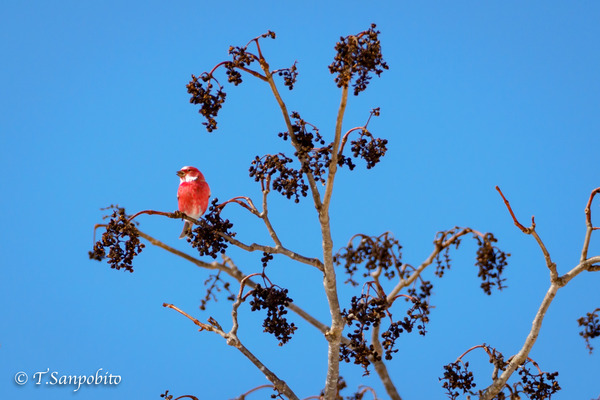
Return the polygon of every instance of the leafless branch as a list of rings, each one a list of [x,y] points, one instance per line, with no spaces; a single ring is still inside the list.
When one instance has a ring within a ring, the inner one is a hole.
[[[486,389],[480,400],[490,400],[494,398],[504,386],[517,367],[524,363],[527,359],[528,355],[536,341],[538,336],[546,313],[558,290],[583,271],[590,270],[590,268],[600,261],[600,256],[587,258],[587,243],[589,243],[589,235],[586,235],[586,240],[580,263],[562,276],[558,277],[556,266],[551,260],[548,252],[535,231],[535,224],[533,220],[531,228],[525,228],[519,224],[508,202],[498,187],[496,188],[503,198],[506,205],[515,223],[524,233],[533,235],[538,243],[544,254],[547,265],[551,272],[551,284],[533,320],[531,329],[525,340],[524,344],[518,353],[510,359],[503,373]],[[591,232],[591,217],[588,211],[594,195],[600,191],[597,189],[592,192],[586,211],[586,216],[588,232]]]
[[[513,211],[508,201],[498,186],[496,186],[496,190],[499,192],[505,203],[515,223],[523,233],[532,235],[535,239],[543,253],[547,266],[550,271],[551,277],[551,281],[555,282],[558,278],[558,274],[556,264],[552,262],[550,255],[543,242],[539,236],[535,229],[536,227],[535,221],[532,215],[532,224],[530,228],[526,228],[521,224],[517,220]]]
[[[435,259],[444,249],[454,244],[461,237],[469,233],[475,233],[480,235],[482,234],[470,228],[462,228],[456,232],[450,237],[446,239],[444,235],[434,241],[435,247],[431,254],[405,279],[400,279],[394,288],[390,292],[387,297],[388,302],[393,301],[393,300],[403,288],[410,286]]]
[[[303,165],[306,161],[299,150],[299,144],[296,136],[294,130],[287,107],[280,94],[273,78],[273,75],[267,62],[261,55],[260,64],[266,77],[272,92],[278,104],[285,122],[287,130],[293,146],[300,153],[300,160]],[[311,171],[307,171],[306,174],[311,189],[311,193],[313,197],[313,201],[317,210],[320,210],[322,206],[320,195],[316,181]]]
[[[182,258],[194,264],[199,267],[212,270],[220,270],[227,274],[239,282],[247,278],[237,267],[231,258],[225,254],[221,254],[225,263],[220,263],[216,261],[208,263],[193,257],[172,247],[167,245],[160,241],[141,231],[138,231],[141,237],[145,239],[152,244]],[[314,317],[294,303],[289,303],[288,308],[297,314],[325,335],[329,331],[329,327],[319,321]],[[249,279],[245,281],[245,285],[255,289],[256,283]]]
[[[211,331],[217,333],[225,339],[228,345],[236,348],[257,367],[274,386],[278,391],[287,397],[292,400],[300,400],[289,387],[286,382],[278,378],[278,376],[270,370],[251,352],[243,345],[237,336],[233,332],[225,333],[217,322],[211,317],[208,324],[200,322],[198,319],[192,317],[188,314],[172,304],[164,303],[163,306],[174,310],[185,316],[202,329],[199,331]]]
[[[325,390],[325,398],[332,399],[337,391],[337,383],[339,375],[339,352],[340,342],[344,325],[341,317],[333,261],[333,248],[330,230],[328,209],[332,191],[334,178],[337,167],[337,153],[333,152],[323,201],[322,203],[315,179],[311,171],[306,171],[306,175],[309,182],[314,203],[319,215],[323,240],[323,259],[324,285],[332,319],[332,325],[326,336],[329,342],[328,361],[328,367]],[[306,161],[299,150],[299,146],[287,108],[280,95],[273,79],[272,73],[267,62],[261,55],[260,63],[268,82],[282,112],[292,144],[300,155],[300,161],[303,165]],[[338,149],[341,136],[342,121],[347,99],[347,86],[342,91],[342,99],[338,113],[334,143],[333,149]]]
[[[273,385],[272,385],[264,384],[266,385],[261,385],[249,390],[238,397],[231,400],[245,400],[246,396],[256,391],[267,388],[273,388]]]
[[[596,194],[600,193],[600,187],[595,189],[591,192],[590,197],[587,204],[585,209],[586,221],[586,232],[583,245],[582,253],[580,258],[580,262],[583,262],[587,257],[588,250],[592,232],[600,228],[596,227],[593,227],[591,216],[591,207],[593,199]]]

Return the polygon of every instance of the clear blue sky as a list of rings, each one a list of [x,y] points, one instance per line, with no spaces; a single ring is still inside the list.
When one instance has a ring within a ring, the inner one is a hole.
[[[184,87],[192,73],[198,74],[226,58],[228,45],[240,45],[270,29],[279,37],[263,45],[272,67],[287,67],[297,60],[300,74],[296,91],[283,90],[288,105],[330,137],[340,94],[327,70],[336,40],[378,23],[384,56],[391,67],[359,97],[350,99],[345,129],[363,124],[371,108],[381,106],[381,115],[369,125],[373,132],[389,140],[389,153],[374,170],[342,171],[336,183],[331,220],[335,245],[340,248],[353,233],[379,234],[390,229],[403,244],[404,261],[418,265],[430,253],[435,232],[459,225],[496,233],[501,247],[512,254],[506,274],[508,289],[488,297],[479,289],[474,262],[475,246],[468,239],[453,256],[453,268],[442,281],[425,271],[434,284],[432,321],[425,339],[415,334],[399,339],[400,351],[389,366],[403,399],[444,399],[438,379],[446,365],[469,347],[486,342],[509,356],[520,348],[549,283],[549,275],[536,242],[516,229],[494,187],[500,185],[524,223],[535,214],[538,230],[563,274],[578,263],[584,232],[584,206],[592,189],[599,186],[600,4],[593,2],[392,2],[371,6],[366,2],[220,2],[152,1],[39,1],[5,2],[0,7],[0,105],[2,214],[0,288],[0,392],[14,399],[158,399],[163,390],[210,399],[230,399],[267,380],[244,358],[215,334],[197,332],[193,323],[160,305],[168,301],[204,320],[212,315],[228,327],[230,305],[223,299],[203,313],[198,310],[208,273],[149,246],[136,261],[134,274],[111,270],[106,264],[88,260],[93,226],[103,215],[99,208],[116,202],[132,212],[144,209],[176,210],[177,170],[185,164],[201,168],[215,195],[223,200],[238,195],[258,196],[258,189],[246,171],[254,155],[287,150],[276,135],[284,125],[266,86],[250,79],[241,87],[229,88],[218,131],[207,135]],[[556,399],[587,399],[599,396],[600,353],[589,356],[575,319],[600,305],[599,274],[586,273],[558,292],[531,355],[546,371],[558,371],[563,390]],[[274,338],[264,335],[246,305],[239,337],[303,397],[318,394],[324,383],[327,344],[315,330],[295,318],[300,331],[288,345],[279,348]],[[319,256],[320,236],[309,200],[296,205],[273,195],[271,218],[288,246],[311,256]],[[292,299],[327,323],[328,315],[319,272],[277,257],[269,266],[269,274],[279,285],[289,287]],[[123,377],[119,386],[72,388],[14,384],[16,372],[57,371],[61,375],[91,375],[99,369]],[[187,243],[177,240],[182,222],[143,215],[141,229],[184,251]],[[233,207],[228,213],[243,240],[267,240],[263,227]],[[371,384],[384,399],[385,394],[375,375],[366,378],[352,365],[341,366],[351,388]],[[247,273],[260,271],[260,255],[232,252],[237,263]],[[491,372],[482,353],[472,357],[480,387],[486,386]],[[598,237],[593,238],[589,255],[599,255]],[[347,303],[353,292],[341,286],[341,299]],[[594,204],[595,219],[600,225],[600,209]]]

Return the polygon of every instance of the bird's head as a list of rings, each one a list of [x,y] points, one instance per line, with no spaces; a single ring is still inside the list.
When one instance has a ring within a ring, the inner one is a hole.
[[[180,182],[187,182],[199,180],[200,181],[204,181],[204,177],[202,173],[196,168],[191,166],[184,166],[176,173],[179,177],[180,178]]]

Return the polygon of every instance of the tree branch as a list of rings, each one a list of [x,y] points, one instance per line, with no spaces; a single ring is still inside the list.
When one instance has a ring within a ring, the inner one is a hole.
[[[309,265],[313,266],[320,270],[324,270],[321,261],[315,258],[308,258],[281,246],[272,247],[253,243],[249,245],[242,242],[228,235],[219,232],[218,234],[233,245],[249,252],[260,251],[275,254],[281,254],[286,256],[293,260]]]
[[[480,398],[480,400],[493,400],[504,386],[517,367],[524,363],[527,359],[528,355],[536,341],[540,331],[544,317],[559,288],[558,284],[552,282],[540,306],[532,323],[532,327],[521,350],[514,356],[510,360],[506,366],[506,368],[499,378],[494,381],[489,387],[485,389],[484,393]]]
[[[237,268],[231,259],[227,255],[223,254],[223,257],[226,263],[221,263],[214,261],[211,263],[207,263],[191,256],[172,247],[167,245],[160,241],[138,230],[139,235],[152,244],[182,258],[192,263],[201,268],[213,270],[219,270],[225,273],[240,282],[247,277]],[[294,312],[311,325],[318,329],[321,333],[325,334],[329,331],[329,327],[325,324],[322,323],[294,303],[290,303],[288,308]],[[256,288],[256,283],[250,279],[246,281],[246,285],[252,288]],[[227,266],[228,263],[231,267]]]
[[[523,227],[517,220],[508,202],[498,187],[496,187],[503,199],[515,223],[524,233],[533,235],[538,243],[543,252],[547,265],[551,272],[551,284],[533,320],[531,329],[520,351],[510,359],[504,371],[484,392],[479,400],[491,400],[499,393],[515,370],[527,360],[528,355],[536,341],[540,331],[546,313],[558,290],[565,285],[582,271],[589,270],[592,265],[600,261],[600,256],[592,257],[586,260],[587,250],[584,244],[584,254],[582,254],[582,261],[563,276],[558,278],[556,266],[551,260],[549,254],[535,230],[535,223],[532,217],[532,226],[528,228]],[[589,217],[588,209],[595,194],[595,189],[590,197],[586,211],[588,225],[588,233],[591,225],[591,217]],[[589,240],[588,235],[586,235],[586,240]]]
[[[452,245],[461,237],[469,233],[473,233],[477,232],[469,228],[463,228],[444,241],[444,236],[434,242],[436,247],[423,263],[405,279],[401,279],[387,296],[387,301],[391,303],[394,299],[402,289],[409,286],[418,278],[425,268],[429,266],[435,259],[441,251]]]
[[[593,227],[591,217],[591,207],[593,199],[596,194],[600,193],[600,187],[595,189],[591,192],[590,197],[587,204],[585,209],[586,221],[586,232],[584,240],[583,247],[580,259],[580,262],[583,262],[587,257],[588,250],[591,237],[592,231],[599,228]]]
[[[552,262],[550,255],[544,244],[535,229],[536,226],[534,217],[532,215],[532,223],[530,228],[526,228],[521,224],[518,221],[509,203],[498,186],[495,187],[500,194],[504,201],[506,206],[512,217],[515,224],[520,230],[526,234],[532,235],[535,239],[543,253],[547,266],[550,271],[551,277],[551,281],[554,282],[558,279],[558,274],[556,264]]]
[[[292,144],[297,152],[301,154],[297,138],[296,137],[287,107],[282,99],[275,83],[269,66],[265,59],[261,55],[260,64],[264,72],[272,92],[278,104],[283,116]],[[313,198],[313,201],[317,210],[320,210],[322,206],[319,190],[313,175],[311,171],[309,170],[305,172],[307,177]],[[300,161],[303,165],[306,161],[303,156],[300,156]]]
[[[285,381],[281,380],[277,375],[270,370],[251,352],[244,346],[236,335],[231,333],[225,333],[219,325],[213,318],[209,318],[209,324],[202,323],[197,319],[192,317],[172,304],[163,303],[163,307],[171,308],[185,316],[193,322],[203,330],[215,332],[226,339],[228,345],[236,348],[257,367],[274,386],[281,393],[292,400],[299,400],[298,398]]]

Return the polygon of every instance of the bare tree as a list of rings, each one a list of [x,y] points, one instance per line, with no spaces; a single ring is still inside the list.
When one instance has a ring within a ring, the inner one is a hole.
[[[262,195],[258,208],[250,197],[240,196],[222,202],[214,198],[205,216],[197,220],[182,213],[145,210],[128,216],[123,208],[113,205],[109,223],[96,225],[107,228],[89,256],[95,259],[107,259],[112,268],[133,271],[132,260],[145,247],[140,238],[215,274],[209,277],[207,295],[200,305],[203,310],[219,290],[227,292],[232,303],[230,328],[213,318],[201,321],[173,304],[163,305],[189,319],[203,331],[216,333],[253,363],[270,380],[270,385],[260,385],[239,396],[240,400],[261,389],[272,388],[279,398],[298,399],[293,389],[244,345],[238,334],[238,314],[243,303],[249,302],[252,311],[265,310],[264,331],[275,336],[282,346],[296,333],[296,325],[287,320],[288,309],[318,330],[328,345],[328,365],[323,392],[308,398],[332,400],[342,398],[339,392],[347,386],[339,372],[340,361],[351,362],[361,367],[366,374],[373,368],[382,382],[389,398],[397,400],[401,398],[384,362],[395,357],[397,337],[414,330],[425,336],[433,283],[425,279],[423,271],[433,268],[435,276],[442,277],[450,266],[450,249],[459,247],[463,238],[471,236],[478,244],[475,264],[484,294],[503,289],[503,275],[509,255],[496,247],[496,236],[467,227],[456,227],[436,233],[430,255],[418,264],[403,262],[400,242],[389,232],[373,236],[359,233],[351,237],[342,249],[334,250],[331,230],[330,209],[336,175],[340,168],[354,169],[359,158],[369,169],[375,167],[387,150],[387,140],[376,137],[369,129],[371,118],[379,116],[379,107],[371,110],[364,124],[343,132],[343,122],[350,89],[355,96],[366,90],[371,79],[388,69],[381,52],[379,34],[374,23],[368,30],[342,38],[335,46],[336,56],[328,67],[342,93],[334,131],[329,139],[296,111],[290,112],[279,91],[276,76],[283,78],[283,85],[292,90],[298,75],[296,64],[288,68],[272,70],[261,50],[261,40],[276,38],[274,32],[269,32],[251,40],[245,46],[229,48],[231,59],[219,63],[208,72],[193,76],[187,87],[191,103],[198,105],[208,132],[217,129],[217,116],[226,98],[224,87],[216,77],[224,69],[229,83],[240,85],[244,75],[259,79],[269,86],[281,112],[286,128],[278,137],[291,144],[292,155],[281,153],[255,156],[248,173],[260,186]],[[533,236],[542,251],[550,276],[550,286],[533,321],[531,330],[518,353],[506,359],[501,352],[487,344],[474,345],[446,367],[440,380],[450,398],[477,396],[481,399],[527,398],[544,400],[560,389],[555,373],[544,372],[528,356],[540,331],[545,314],[557,291],[582,271],[600,271],[600,256],[588,257],[588,247],[594,228],[591,221],[591,204],[600,187],[591,193],[585,212],[587,225],[582,253],[576,266],[562,276],[537,232],[533,217],[530,227],[522,226],[503,193],[497,188],[515,224],[523,233]],[[312,257],[298,253],[287,243],[283,243],[269,217],[268,199],[274,191],[297,203],[306,196],[312,199],[321,230],[322,256]],[[276,254],[320,271],[331,318],[325,324],[292,301],[287,290],[268,279],[267,266]],[[141,231],[134,219],[143,213],[190,221],[196,226],[187,241],[198,251],[198,258],[180,251]],[[238,239],[232,222],[222,217],[223,209],[234,204],[243,208],[260,220],[271,237],[271,243],[249,243]],[[492,385],[477,391],[466,357],[474,350],[486,351],[492,366]],[[229,246],[263,254],[261,272],[248,273],[239,268],[227,252]],[[592,350],[589,340],[600,335],[597,309],[579,320],[588,348]],[[340,272],[346,276],[345,283],[357,287],[357,293],[346,307],[340,304],[338,289]],[[361,399],[368,393],[377,398],[373,388],[359,387],[350,399]],[[515,371],[521,377],[508,382]],[[238,288],[233,290],[231,282],[237,282]],[[162,396],[172,400],[167,390]],[[178,398],[196,398],[187,394]]]

